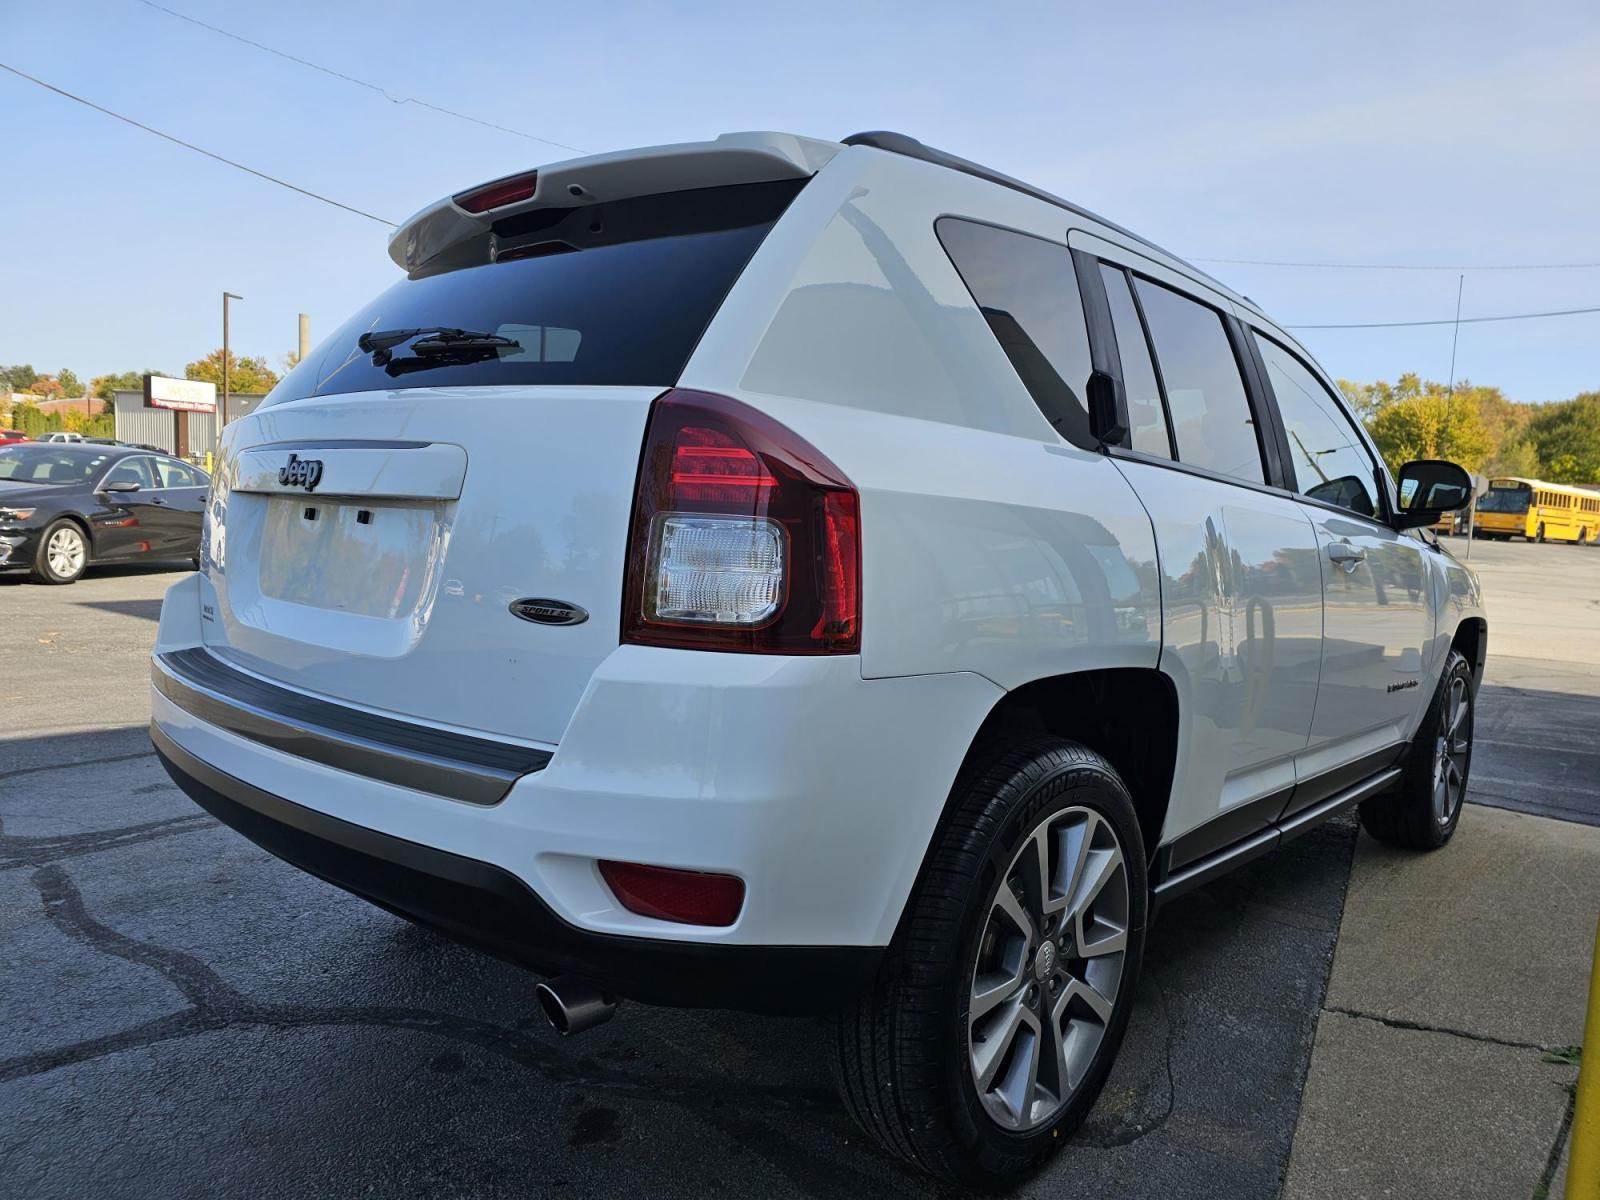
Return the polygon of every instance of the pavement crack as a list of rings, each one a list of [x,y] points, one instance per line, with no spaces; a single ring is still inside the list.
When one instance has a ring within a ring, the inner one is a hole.
[[[1441,1034],[1467,1040],[1513,1048],[1543,1051],[1550,1049],[1547,1045],[1504,1038],[1399,1018],[1386,1017],[1353,1009],[1336,1006],[1324,1006],[1322,1011],[1373,1022],[1395,1029]]]
[[[43,899],[46,916],[59,931],[104,953],[156,970],[177,988],[195,1008],[205,1011],[237,1010],[249,1004],[241,994],[196,957],[129,937],[95,920],[88,912],[79,889],[60,865],[49,865],[36,871],[31,880]]]
[[[69,835],[51,835],[32,837],[0,834],[0,871],[29,867],[42,867],[59,860],[121,848],[175,835],[218,827],[218,823],[206,813],[195,813],[136,825]]]
[[[70,769],[88,766],[103,765],[154,757],[154,750],[148,750],[98,758],[76,760],[15,769],[0,772],[0,781],[38,773]]]
[[[1575,1090],[1570,1090],[1562,1119],[1534,1194],[1534,1200],[1545,1200],[1549,1195],[1556,1174],[1559,1169],[1561,1157],[1575,1116],[1576,1096]]]
[[[104,925],[87,912],[81,893],[64,868],[53,864],[36,871],[31,879],[43,899],[46,916],[62,933],[101,952],[154,970],[184,995],[190,1007],[124,1031],[0,1061],[0,1083],[123,1051],[206,1032],[243,1027],[287,1029],[344,1026],[366,1026],[433,1034],[475,1046],[522,1067],[536,1070],[552,1082],[628,1092],[669,1101],[696,1111],[707,1108],[708,1092],[704,1078],[643,1076],[608,1068],[592,1060],[571,1054],[521,1030],[470,1017],[405,1006],[314,1006],[257,1002],[232,986],[196,956],[129,937]],[[838,1110],[832,1089],[786,1087],[725,1079],[715,1090],[715,1103],[735,1110],[746,1104],[785,1113]]]

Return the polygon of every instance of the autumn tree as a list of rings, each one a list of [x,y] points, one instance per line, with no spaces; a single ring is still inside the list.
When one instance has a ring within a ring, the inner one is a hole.
[[[1389,400],[1367,421],[1367,428],[1391,469],[1397,471],[1405,462],[1415,459],[1447,459],[1458,463],[1470,471],[1477,471],[1495,447],[1475,404],[1431,394]]]
[[[232,392],[253,394],[268,392],[277,382],[279,377],[262,358],[237,356],[228,351],[229,385]],[[185,378],[213,383],[220,389],[223,383],[223,350],[217,349],[201,360],[187,364],[185,370]]]

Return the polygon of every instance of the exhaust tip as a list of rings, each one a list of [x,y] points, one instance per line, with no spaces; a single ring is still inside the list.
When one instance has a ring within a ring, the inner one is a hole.
[[[541,1012],[551,1027],[562,1036],[570,1036],[589,1030],[609,1020],[616,1012],[618,1001],[613,995],[602,991],[586,981],[568,976],[536,984],[535,993]]]

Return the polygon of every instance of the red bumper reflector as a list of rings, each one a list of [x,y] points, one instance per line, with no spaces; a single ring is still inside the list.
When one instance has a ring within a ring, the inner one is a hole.
[[[630,911],[645,916],[679,923],[709,926],[728,926],[734,923],[742,907],[745,889],[743,881],[735,876],[623,862],[601,860],[598,865],[602,876],[621,904]]]

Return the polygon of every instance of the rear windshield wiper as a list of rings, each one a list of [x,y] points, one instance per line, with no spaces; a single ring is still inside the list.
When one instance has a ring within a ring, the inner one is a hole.
[[[362,333],[358,340],[358,349],[371,355],[375,366],[387,366],[392,360],[394,348],[415,338],[410,350],[418,357],[452,357],[459,355],[474,361],[494,357],[500,349],[521,349],[520,342],[494,334],[449,327],[421,327]]]

